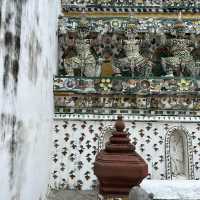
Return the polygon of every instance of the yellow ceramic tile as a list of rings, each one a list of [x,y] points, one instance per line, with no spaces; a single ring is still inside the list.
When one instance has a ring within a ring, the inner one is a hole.
[[[101,76],[104,77],[108,77],[112,76],[113,72],[112,67],[112,63],[110,62],[106,63],[103,63],[101,69]]]

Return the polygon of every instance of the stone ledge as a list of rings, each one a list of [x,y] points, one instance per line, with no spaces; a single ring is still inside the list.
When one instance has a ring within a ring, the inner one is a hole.
[[[200,181],[192,180],[146,180],[142,182],[141,187],[144,189],[149,193],[153,193],[154,195],[154,200],[200,200]],[[69,199],[78,200],[96,200],[97,198],[97,193],[94,191],[84,191],[66,190],[62,190],[58,191],[54,190],[49,195],[49,196],[48,200],[71,200]]]
[[[165,200],[178,200],[182,199],[187,200],[200,200],[200,181],[194,180],[146,180],[142,182],[141,187],[144,189],[149,193],[153,193],[154,195],[154,199]]]

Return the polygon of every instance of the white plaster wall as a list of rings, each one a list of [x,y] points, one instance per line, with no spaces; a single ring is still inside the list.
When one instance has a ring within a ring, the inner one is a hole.
[[[52,150],[52,166],[50,186],[53,188],[73,188],[78,187],[80,182],[82,186],[81,189],[91,189],[96,182],[96,178],[93,174],[93,164],[98,147],[98,138],[106,126],[113,125],[113,121],[82,121],[74,120],[70,121],[66,120],[55,120],[54,123],[55,126],[53,136],[54,147]],[[193,153],[194,175],[194,179],[200,179],[200,162],[199,164],[200,155],[199,151],[200,147],[200,125],[196,123],[166,122],[130,122],[126,122],[126,130],[130,135],[131,141],[136,143],[136,151],[147,161],[149,168],[149,174],[148,179],[166,179],[165,146],[165,137],[168,130],[174,127],[184,127],[189,133],[192,139]],[[78,168],[79,162],[82,162],[82,167]],[[81,152],[81,146],[84,148]],[[66,153],[64,153],[65,147],[66,149]],[[86,176],[88,173],[89,177]]]

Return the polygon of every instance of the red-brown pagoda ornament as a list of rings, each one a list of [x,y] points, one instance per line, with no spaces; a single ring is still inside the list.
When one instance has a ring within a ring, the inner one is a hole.
[[[100,151],[96,157],[94,168],[94,174],[98,177],[99,183],[99,193],[104,196],[121,195],[128,195],[130,189],[134,186],[138,186],[142,181],[148,174],[148,166],[144,160],[135,152],[135,147],[131,144],[127,134],[123,131],[125,127],[124,123],[120,115],[117,120],[115,125],[116,131],[114,131],[110,139],[106,144],[106,148]]]

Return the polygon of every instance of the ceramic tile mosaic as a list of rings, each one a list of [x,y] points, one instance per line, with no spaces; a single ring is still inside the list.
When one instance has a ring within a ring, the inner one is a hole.
[[[88,28],[87,26],[88,31],[92,31],[92,29],[95,29],[99,33],[106,29],[106,25],[108,28],[109,26],[111,31],[127,31],[134,30],[134,32],[148,32],[149,29],[152,28],[151,30],[155,28],[155,32],[163,28],[166,32],[170,32],[170,28],[174,27],[175,21],[177,20],[172,18],[154,19],[150,15],[148,19],[144,18],[140,19],[131,19],[131,16],[129,16],[121,18],[118,16],[112,17],[112,14],[110,18],[101,17],[103,18],[94,17],[96,18],[94,18],[88,19]],[[64,17],[60,19],[59,24],[59,29],[60,33],[62,33],[66,31],[73,31],[78,30],[78,27],[80,27],[80,19],[78,18],[68,18]],[[199,20],[195,19],[185,19],[184,21],[185,25],[188,29],[183,31],[191,33],[199,32],[199,26],[200,28]],[[177,17],[177,13],[176,12],[175,18]]]
[[[97,181],[93,173],[93,163],[100,144],[100,149],[103,144],[102,140],[105,130],[113,126],[113,121],[73,120],[54,120],[54,126],[53,139],[54,147],[52,151],[52,167],[50,185],[51,188],[76,188],[85,190],[95,188]],[[190,167],[188,170],[189,176],[187,178],[200,179],[200,152],[199,154],[200,146],[200,123],[169,122],[171,123],[163,122],[150,122],[146,121],[142,122],[136,122],[126,121],[126,130],[130,136],[131,142],[136,145],[136,149],[146,161],[149,167],[149,174],[147,179],[161,179],[161,180],[169,178],[169,173],[171,173],[172,167],[166,163],[168,163],[167,159],[170,160],[170,151],[166,150],[169,148],[168,143],[170,136],[170,131],[175,130],[186,130],[187,142],[188,149],[185,155],[188,155],[188,162]]]
[[[93,165],[97,152],[103,148],[110,135],[116,116],[123,113],[126,123],[126,128],[132,143],[136,145],[136,149],[146,161],[149,167],[149,174],[147,179],[200,179],[200,126],[199,122],[200,110],[200,98],[198,97],[200,89],[200,57],[199,53],[200,45],[200,22],[198,18],[200,6],[199,1],[192,1],[129,0],[124,1],[114,0],[99,1],[87,0],[62,0],[61,4],[63,15],[59,17],[58,36],[58,75],[54,79],[55,118],[54,122],[53,145],[51,159],[52,165],[50,187],[56,189],[75,189],[89,190],[96,187],[97,181],[93,173]],[[152,12],[156,15],[153,18],[148,14]],[[158,17],[162,13],[163,18]],[[97,16],[97,12],[102,13]]]
[[[137,25],[144,23],[137,20],[131,26],[138,26],[129,30],[129,25],[123,26],[121,22],[125,23],[122,18],[122,22],[116,20],[105,22],[104,27],[98,27],[96,17],[94,22],[84,22],[84,27],[80,27],[81,19],[70,19],[72,21],[60,20],[59,35],[58,41],[59,45],[59,75],[69,76],[63,80],[61,76],[58,84],[55,79],[55,89],[60,89],[60,83],[64,83],[64,87],[68,90],[84,92],[94,91],[93,92],[114,90],[116,83],[121,89],[121,91],[131,90],[132,93],[140,91],[146,92],[171,91],[193,91],[198,85],[197,81],[192,79],[188,80],[187,77],[199,77],[200,73],[199,49],[200,47],[200,30],[199,21],[177,22],[176,20],[161,26],[156,22],[145,22],[149,26]],[[69,27],[76,25],[72,31]],[[158,30],[163,30],[164,33],[156,32]],[[174,79],[173,77],[180,77],[179,80]],[[156,77],[156,80],[151,77]],[[111,23],[109,26],[107,23]],[[117,26],[112,24],[118,24]]]
[[[126,78],[122,77],[112,78],[114,77],[106,78],[96,78],[98,77],[91,78],[81,77],[83,78],[77,77],[66,77],[58,76],[54,78],[54,91],[63,91],[80,94],[88,93],[95,94],[138,94],[142,95],[147,94],[187,94],[199,94],[200,86],[200,80],[192,78],[188,80],[184,79],[177,78],[163,79],[165,78],[149,79],[145,79],[137,80],[133,78]]]
[[[170,97],[165,95],[161,96],[129,95],[130,96],[122,95],[120,96],[116,94],[111,96],[104,95],[100,96],[89,94],[86,95],[74,94],[67,95],[67,93],[60,97],[58,92],[54,97],[55,107],[55,113],[88,113],[90,109],[93,114],[97,113],[101,114],[103,109],[105,109],[104,113],[111,114],[120,114],[124,113],[129,114],[137,113],[145,114],[143,113],[154,115],[161,115],[165,116],[169,115],[188,116],[199,116],[200,104],[200,98],[196,96],[189,95],[185,96],[171,95]]]
[[[110,11],[115,12],[168,12],[176,12],[177,10],[181,10],[184,12],[189,12],[194,11],[198,12],[200,3],[199,0],[189,0],[191,1],[186,0],[182,1],[178,0],[165,0],[167,1],[159,0],[97,0],[99,1],[93,0],[61,0],[63,9],[67,12],[71,11],[81,11],[84,7],[86,11],[93,12],[97,11],[106,12]]]

